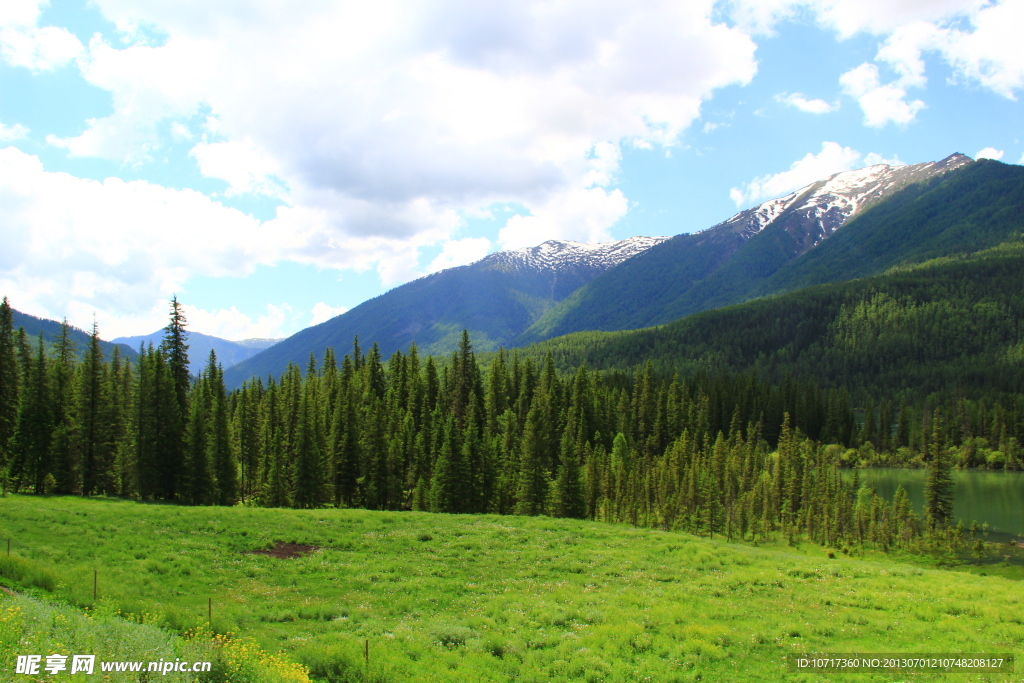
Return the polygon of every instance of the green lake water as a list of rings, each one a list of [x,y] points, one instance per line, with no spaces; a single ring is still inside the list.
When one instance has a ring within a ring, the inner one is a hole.
[[[1001,537],[1024,536],[1024,472],[960,471],[954,469],[952,476],[955,484],[954,495],[954,519],[962,520],[965,528],[969,528],[975,519],[979,525],[988,522],[991,535]],[[878,494],[890,502],[898,486],[902,484],[908,493],[916,510],[920,515],[924,502],[925,469],[857,469],[860,481],[874,487]],[[843,472],[843,480],[850,481],[853,476],[853,470],[847,470]]]

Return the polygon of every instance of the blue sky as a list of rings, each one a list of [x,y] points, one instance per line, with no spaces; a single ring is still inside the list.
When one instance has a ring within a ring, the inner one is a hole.
[[[192,329],[232,339],[288,335],[432,270],[469,263],[499,249],[532,246],[552,237],[590,242],[702,230],[746,208],[836,172],[877,163],[918,163],[960,152],[1022,163],[1024,0],[774,0],[610,2],[502,0],[347,2],[232,0],[210,4],[191,0],[6,0],[0,8],[0,289],[19,310],[88,327],[95,316],[104,337],[150,333],[163,325],[172,294],[184,301]]]

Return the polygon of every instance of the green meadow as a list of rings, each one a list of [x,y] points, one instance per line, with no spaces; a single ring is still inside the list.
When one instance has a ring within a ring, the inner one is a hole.
[[[671,532],[565,519],[353,510],[295,510],[237,507],[192,507],[70,497],[10,496],[0,500],[0,554],[12,538],[12,554],[40,572],[33,590],[43,601],[62,600],[93,616],[177,634],[206,626],[212,606],[212,630],[248,639],[308,668],[312,680],[393,682],[474,681],[560,682],[707,681],[1020,681],[1024,674],[790,674],[787,663],[799,653],[1020,653],[1024,636],[1024,594],[1013,567],[994,567],[988,575],[902,563],[882,555],[855,557],[814,545],[757,547]],[[280,543],[308,544],[318,549],[296,558],[281,558],[251,552],[273,548]],[[0,652],[0,670],[13,671],[14,651]],[[1,610],[15,598],[0,599]]]

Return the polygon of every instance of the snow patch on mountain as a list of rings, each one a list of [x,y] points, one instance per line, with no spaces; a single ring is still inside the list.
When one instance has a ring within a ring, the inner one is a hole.
[[[601,270],[606,270],[670,238],[663,236],[650,237],[636,236],[628,239],[614,242],[590,244],[572,241],[550,240],[537,246],[499,252],[490,255],[472,265],[508,267],[539,270],[559,270],[572,267],[583,267]]]
[[[961,154],[954,154],[940,161],[904,166],[879,164],[851,171],[838,173],[810,184],[783,197],[767,201],[758,206],[741,212],[720,224],[711,228],[707,232],[735,232],[747,239],[781,219],[785,221],[786,229],[809,248],[815,246],[857,214],[878,201],[912,184],[971,163],[973,159]]]

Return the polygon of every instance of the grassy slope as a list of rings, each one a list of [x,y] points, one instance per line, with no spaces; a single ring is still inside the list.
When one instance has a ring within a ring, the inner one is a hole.
[[[369,640],[374,681],[683,681],[690,680],[749,681],[801,680],[786,673],[784,657],[802,651],[853,652],[1016,652],[1024,641],[1024,597],[1016,580],[918,568],[886,560],[828,559],[823,549],[755,548],[674,533],[568,520],[335,510],[302,511],[240,508],[190,508],[129,502],[15,496],[0,500],[0,537],[13,537],[15,550],[63,576],[64,592],[82,604],[91,602],[93,568],[100,572],[100,600],[109,609],[162,614],[167,623],[180,629],[205,622],[207,596],[214,599],[214,629],[236,631],[314,665],[314,673],[335,672],[334,680],[362,680],[362,647]],[[302,558],[285,560],[244,553],[275,541],[312,543],[324,548]],[[1001,676],[957,674],[948,680],[1007,680]],[[899,680],[900,676],[857,674],[845,680]],[[803,680],[844,680],[831,674]],[[942,676],[915,676],[915,680],[945,680]]]

